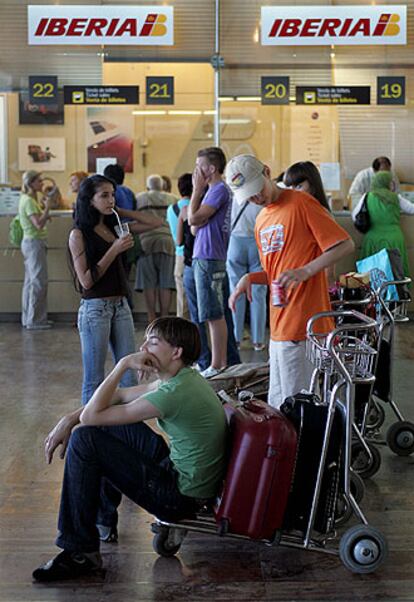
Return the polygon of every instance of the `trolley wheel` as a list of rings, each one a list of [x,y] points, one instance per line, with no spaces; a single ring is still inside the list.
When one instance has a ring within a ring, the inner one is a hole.
[[[398,421],[390,426],[386,436],[387,444],[394,453],[400,456],[406,456],[411,455],[414,451],[414,424],[408,421]]]
[[[339,549],[339,553],[341,560],[347,569],[354,573],[370,573],[376,570],[386,559],[388,552],[388,548],[386,540],[380,531],[368,525],[356,525],[347,530],[340,540]]]
[[[351,517],[353,513],[352,508],[343,494],[340,494],[337,499],[335,510],[335,526],[338,527],[343,525],[347,523]]]
[[[385,412],[382,406],[378,403],[372,402],[367,415],[366,425],[367,429],[372,430],[379,429],[383,424],[385,420]]]
[[[357,473],[361,477],[365,479],[370,477],[377,473],[381,464],[381,456],[379,451],[374,445],[367,442],[367,444],[372,455],[372,460],[368,455],[364,447],[360,441],[355,441],[352,445],[352,465],[353,471]]]
[[[155,552],[159,555],[163,557],[172,557],[179,551],[181,544],[174,544],[169,541],[170,529],[167,527],[163,527],[156,533],[153,539],[153,548]]]
[[[221,518],[219,522],[218,528],[217,530],[220,537],[226,536],[229,530],[229,520],[226,518]]]
[[[358,504],[362,501],[365,493],[365,486],[363,480],[360,475],[353,470],[351,470],[350,475],[350,491],[353,496],[355,500]]]

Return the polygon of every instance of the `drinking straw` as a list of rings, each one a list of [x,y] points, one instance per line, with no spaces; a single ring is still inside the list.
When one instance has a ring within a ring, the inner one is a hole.
[[[120,231],[121,234],[123,230],[121,221],[118,214],[115,210],[116,209],[112,209],[112,211],[115,215],[117,219]]]

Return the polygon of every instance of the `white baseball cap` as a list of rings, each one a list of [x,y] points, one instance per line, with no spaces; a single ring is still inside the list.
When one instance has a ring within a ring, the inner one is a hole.
[[[226,182],[232,191],[236,200],[240,205],[251,197],[260,193],[264,186],[265,182],[264,169],[265,165],[253,155],[244,154],[233,157],[227,164],[225,172]]]

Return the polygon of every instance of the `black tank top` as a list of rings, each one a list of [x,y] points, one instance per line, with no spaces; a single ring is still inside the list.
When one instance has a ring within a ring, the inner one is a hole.
[[[110,265],[101,278],[89,289],[82,289],[82,298],[87,299],[108,297],[117,296],[127,296],[128,292],[128,285],[121,254],[119,254]],[[93,254],[93,263],[97,264],[113,243],[106,241],[95,232],[93,232],[92,237],[94,253]]]

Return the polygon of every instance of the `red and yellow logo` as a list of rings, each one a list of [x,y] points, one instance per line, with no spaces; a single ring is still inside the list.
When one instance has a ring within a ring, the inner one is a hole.
[[[145,22],[140,32],[139,36],[155,36],[160,37],[166,35],[167,31],[167,28],[165,24],[167,20],[166,14],[148,14],[145,20]]]
[[[398,24],[400,21],[400,16],[397,14],[382,14],[374,30],[373,35],[376,36],[384,35],[387,36],[397,36],[400,32],[400,27]]]

